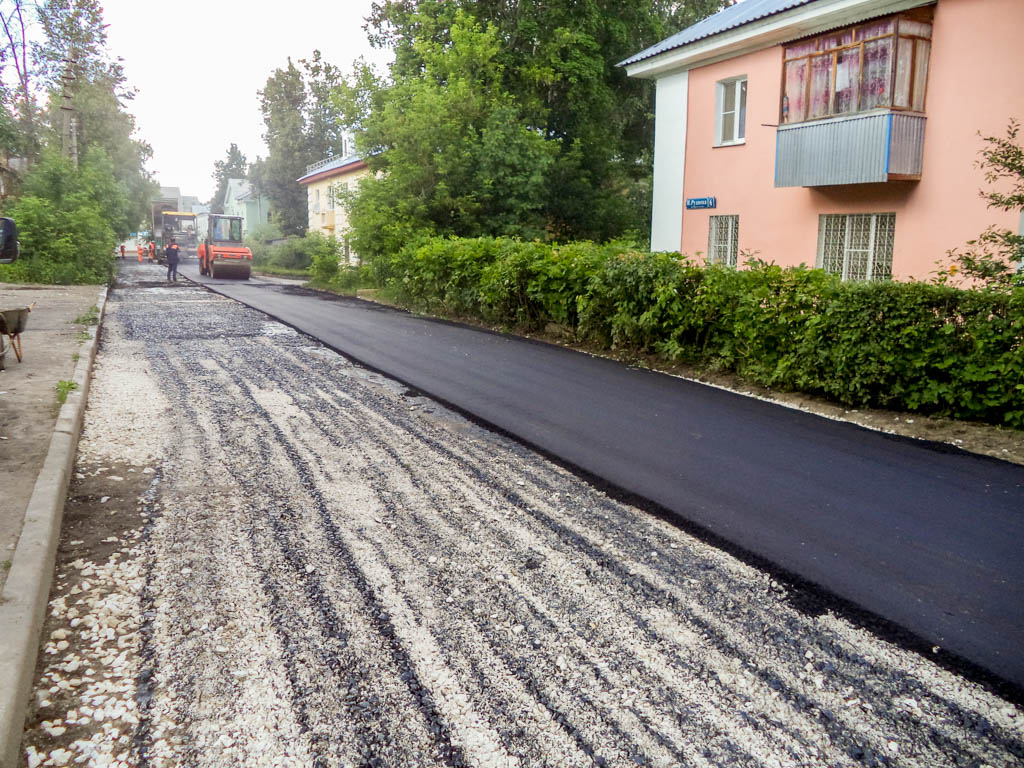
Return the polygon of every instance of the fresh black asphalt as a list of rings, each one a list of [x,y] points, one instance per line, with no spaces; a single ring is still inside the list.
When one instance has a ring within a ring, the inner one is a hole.
[[[553,346],[419,317],[363,301],[334,297],[262,281],[205,281],[191,263],[182,270],[217,291],[267,313],[364,364],[439,399],[625,491],[651,501],[720,538],[809,581],[1020,687],[1024,682],[1024,467],[939,446],[890,436],[667,375],[649,372]]]

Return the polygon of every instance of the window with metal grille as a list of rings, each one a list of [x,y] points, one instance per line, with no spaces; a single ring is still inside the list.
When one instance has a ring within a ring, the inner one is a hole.
[[[895,213],[879,213],[875,214],[832,214],[819,216],[818,266],[830,273],[840,275],[843,280],[884,280],[891,279],[894,236]]]
[[[738,215],[714,215],[709,217],[709,234],[708,257],[712,263],[720,263],[729,266],[737,266],[738,244]]]

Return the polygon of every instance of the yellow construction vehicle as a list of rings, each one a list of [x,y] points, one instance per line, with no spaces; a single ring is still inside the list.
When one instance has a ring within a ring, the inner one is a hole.
[[[208,228],[205,240],[198,245],[198,253],[201,275],[217,278],[234,278],[247,280],[250,276],[253,256],[251,250],[242,244],[242,217],[210,214],[208,220]]]

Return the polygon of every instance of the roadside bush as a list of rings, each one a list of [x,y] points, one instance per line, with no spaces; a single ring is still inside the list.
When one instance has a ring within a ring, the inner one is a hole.
[[[83,284],[108,282],[113,275],[114,249],[118,241],[114,226],[126,227],[124,192],[112,178],[109,159],[102,150],[94,148],[85,155],[79,168],[75,168],[68,160],[56,154],[45,154],[26,176],[22,186],[22,195],[7,202],[3,215],[13,218],[18,226],[21,254],[18,261],[10,265],[0,265],[0,281],[54,284]]]
[[[631,249],[627,244],[576,243],[555,245],[504,238],[438,239],[405,248],[390,260],[388,286],[396,300],[414,308],[530,329],[555,323],[609,348],[657,355],[669,362],[683,360],[738,374],[767,386],[815,393],[847,405],[896,408],[990,421],[1024,429],[1024,286],[1005,292],[963,290],[946,285],[911,282],[842,283],[837,277],[807,267],[785,268],[752,259],[741,269],[702,265],[672,253],[651,253]]]
[[[9,265],[0,265],[0,281],[7,282],[53,284],[98,284],[109,282],[113,273],[113,252],[116,241],[114,233],[97,206],[85,202],[65,210],[60,210],[52,201],[24,195],[5,208],[4,214],[14,219],[18,226],[21,254],[17,262]]]

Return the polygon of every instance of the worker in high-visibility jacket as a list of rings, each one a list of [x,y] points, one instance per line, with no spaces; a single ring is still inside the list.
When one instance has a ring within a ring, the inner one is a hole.
[[[138,260],[141,264],[143,260],[144,251],[143,247],[141,243],[137,243],[137,248]]]
[[[150,262],[156,262],[156,249],[155,242],[151,241],[148,244],[149,258]]]

